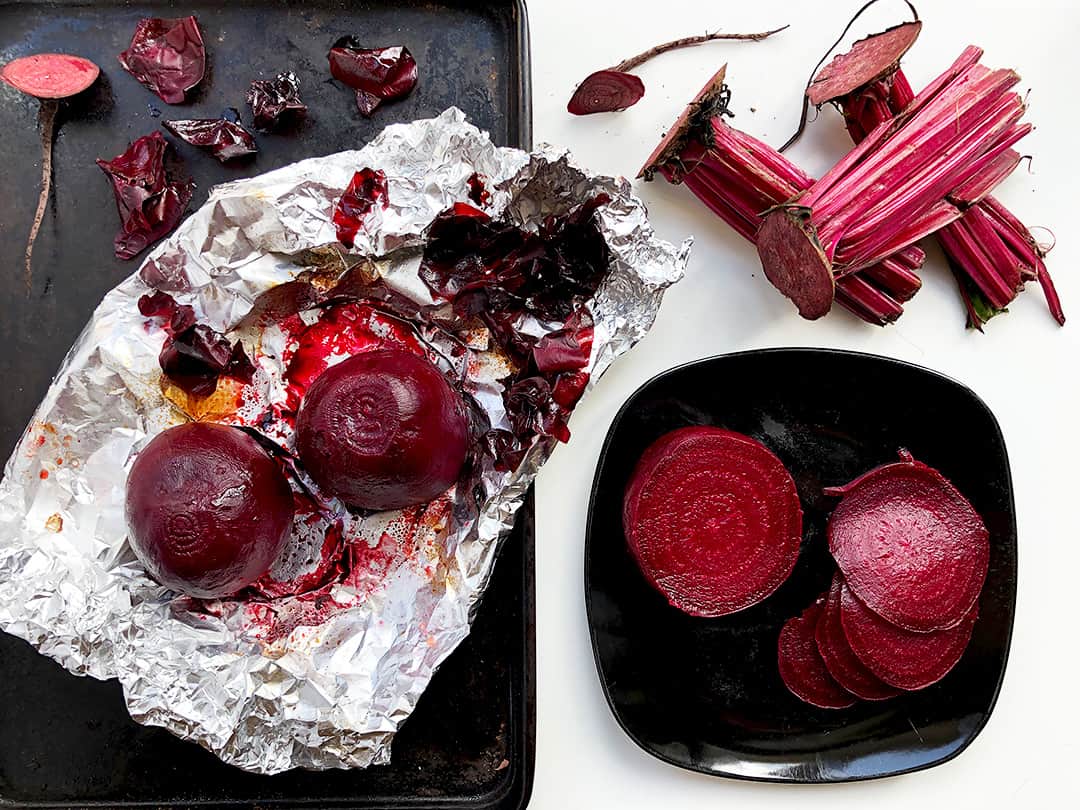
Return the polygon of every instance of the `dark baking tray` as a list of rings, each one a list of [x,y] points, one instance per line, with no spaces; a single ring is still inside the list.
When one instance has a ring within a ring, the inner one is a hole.
[[[28,298],[22,288],[22,255],[36,199],[40,171],[36,103],[5,87],[0,90],[0,157],[4,178],[0,204],[0,365],[0,452],[7,458],[68,349],[102,295],[138,266],[113,259],[111,244],[118,222],[106,180],[93,159],[118,155],[130,140],[159,128],[161,118],[215,117],[231,106],[246,114],[244,94],[250,80],[288,68],[298,73],[310,115],[290,132],[258,137],[261,152],[252,161],[228,167],[181,143],[177,149],[198,185],[192,211],[216,183],[267,171],[306,157],[360,147],[387,124],[432,116],[455,104],[501,145],[531,146],[528,36],[525,9],[521,0],[487,3],[275,1],[219,3],[0,2],[0,61],[38,51],[67,51],[91,58],[104,70],[97,85],[64,108],[54,154],[54,193],[35,251],[33,286]],[[470,636],[445,664],[394,742],[391,765],[349,772],[293,772],[271,777],[248,775],[160,729],[138,726],[126,714],[118,683],[75,677],[13,637],[0,633],[0,806],[55,807],[221,806],[236,807],[524,807],[531,789],[535,716],[532,498],[505,547]],[[140,17],[197,14],[207,45],[210,72],[189,104],[168,106],[122,71],[116,60]],[[338,37],[351,32],[373,44],[407,44],[419,63],[420,83],[408,98],[385,106],[370,119],[361,118],[347,89],[329,80],[325,52]]]

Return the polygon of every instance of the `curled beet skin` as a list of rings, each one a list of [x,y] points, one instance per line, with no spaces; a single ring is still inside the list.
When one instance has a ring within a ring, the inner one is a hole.
[[[170,179],[165,171],[164,158],[168,143],[158,131],[133,141],[124,153],[109,161],[98,159],[97,163],[111,181],[122,226],[114,241],[115,256],[125,260],[133,258],[153,242],[172,231],[179,222],[192,196],[192,181]]]
[[[205,76],[206,56],[202,36],[195,16],[174,19],[144,18],[138,24],[128,49],[121,53],[118,58],[124,69],[169,104],[179,104],[185,100],[186,93],[197,85]]]
[[[252,82],[247,94],[247,102],[251,106],[255,128],[262,130],[273,130],[282,124],[288,117],[305,115],[308,109],[301,99],[299,89],[299,81],[295,74],[290,71],[283,71],[271,80],[256,80]]]
[[[338,40],[328,54],[329,63],[332,76],[356,91],[357,106],[364,116],[369,117],[382,102],[404,97],[411,92],[417,81],[417,64],[406,46],[398,46],[370,49],[362,48],[355,37],[348,36]]]
[[[226,119],[194,119],[186,120],[164,121],[162,125],[174,135],[192,145],[209,150],[213,156],[223,163],[235,158],[256,153],[258,150],[253,136],[240,124]]]

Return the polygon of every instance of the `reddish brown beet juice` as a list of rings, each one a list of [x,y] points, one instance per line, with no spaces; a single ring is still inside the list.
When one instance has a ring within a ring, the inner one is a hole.
[[[234,594],[265,574],[283,549],[293,517],[293,495],[281,470],[253,438],[236,428],[208,423],[190,423],[165,430],[146,445],[133,464],[127,480],[126,515],[132,547],[151,575],[161,584],[198,598],[218,598]]]
[[[361,353],[332,367],[318,377],[305,395],[296,423],[296,448],[302,464],[318,485],[353,507],[377,510],[395,509],[431,501],[456,483],[468,452],[469,432],[465,403],[433,363],[409,352],[392,348]]]

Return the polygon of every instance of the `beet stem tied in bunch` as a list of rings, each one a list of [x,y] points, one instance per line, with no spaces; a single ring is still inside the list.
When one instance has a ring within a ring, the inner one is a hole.
[[[725,69],[721,69],[698,95],[649,160],[642,174],[648,178],[657,170],[671,183],[682,183],[709,208],[749,241],[755,242],[763,214],[799,196],[813,185],[814,180],[776,150],[724,122],[730,92],[724,83]],[[903,311],[902,305],[920,289],[921,282],[916,272],[926,258],[921,248],[910,246],[858,272],[849,272],[835,279],[835,300],[870,324],[883,325],[894,321]],[[829,282],[828,299],[831,304],[834,283]]]
[[[985,195],[965,208],[963,199],[952,200],[964,211],[963,216],[935,233],[956,278],[967,311],[969,327],[979,329],[992,316],[1001,312],[1015,299],[1027,281],[1036,280],[1041,284],[1051,314],[1061,326],[1066,322],[1062,306],[1044,262],[1045,253],[1025,225],[999,201],[985,193],[1008,175],[1020,160],[1019,154],[1009,149],[988,164],[969,183],[969,196]],[[838,56],[815,76],[807,90],[808,100],[816,106],[831,102],[843,113],[847,130],[857,144],[878,126],[904,113],[916,97],[898,62],[918,37],[922,24],[918,20],[898,25],[857,42],[848,53]]]
[[[1012,88],[1020,79],[1012,70],[990,70],[979,63],[981,49],[970,47],[942,74],[906,105],[902,114],[879,123],[848,155],[814,183],[775,151],[726,125],[719,117],[726,109],[726,90],[720,73],[693,103],[646,164],[645,174],[658,170],[671,182],[681,182],[727,221],[749,220],[735,227],[756,243],[766,277],[810,320],[826,315],[835,299],[872,323],[895,321],[903,295],[880,278],[913,275],[923,257],[902,252],[961,217],[1011,171],[1019,158],[1011,147],[1031,129],[1020,122],[1025,106]]]

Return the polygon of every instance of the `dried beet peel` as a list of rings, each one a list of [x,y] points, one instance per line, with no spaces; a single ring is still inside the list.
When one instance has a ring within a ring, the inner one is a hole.
[[[830,709],[843,709],[854,705],[856,697],[834,680],[826,667],[815,640],[815,633],[823,612],[823,599],[819,597],[817,601],[809,606],[800,616],[789,619],[780,631],[778,642],[778,665],[781,678],[789,691],[801,700],[819,708]]]
[[[171,133],[189,144],[206,149],[216,158],[223,163],[236,158],[257,153],[258,149],[252,135],[241,124],[225,119],[194,119],[186,120],[163,121],[162,125]]]
[[[278,74],[271,80],[256,80],[251,83],[246,98],[252,110],[254,125],[257,129],[269,131],[278,128],[289,118],[305,115],[308,109],[301,99],[299,89],[299,80],[292,71],[285,71]]]
[[[201,32],[194,16],[173,19],[145,18],[138,23],[128,49],[117,57],[125,70],[169,104],[179,104],[185,100],[187,92],[193,89],[205,76],[206,54]]]
[[[331,75],[355,91],[358,109],[366,117],[370,117],[383,102],[408,96],[417,83],[417,64],[407,47],[397,46],[370,49],[361,47],[359,41],[354,37],[348,36],[338,40],[328,54]]]
[[[677,608],[693,616],[717,617],[743,610],[765,599],[786,580],[797,560],[801,540],[802,514],[795,484],[780,460],[766,447],[748,436],[715,427],[686,427],[663,435],[644,452],[634,472],[624,498],[623,523],[628,545],[646,579]]]
[[[985,580],[989,561],[988,531],[979,515],[958,490],[937,471],[902,452],[902,461],[876,468],[843,487],[826,489],[826,494],[844,496],[828,521],[829,548],[850,588],[868,608],[891,623],[914,632],[927,632],[953,627],[969,615]]]

